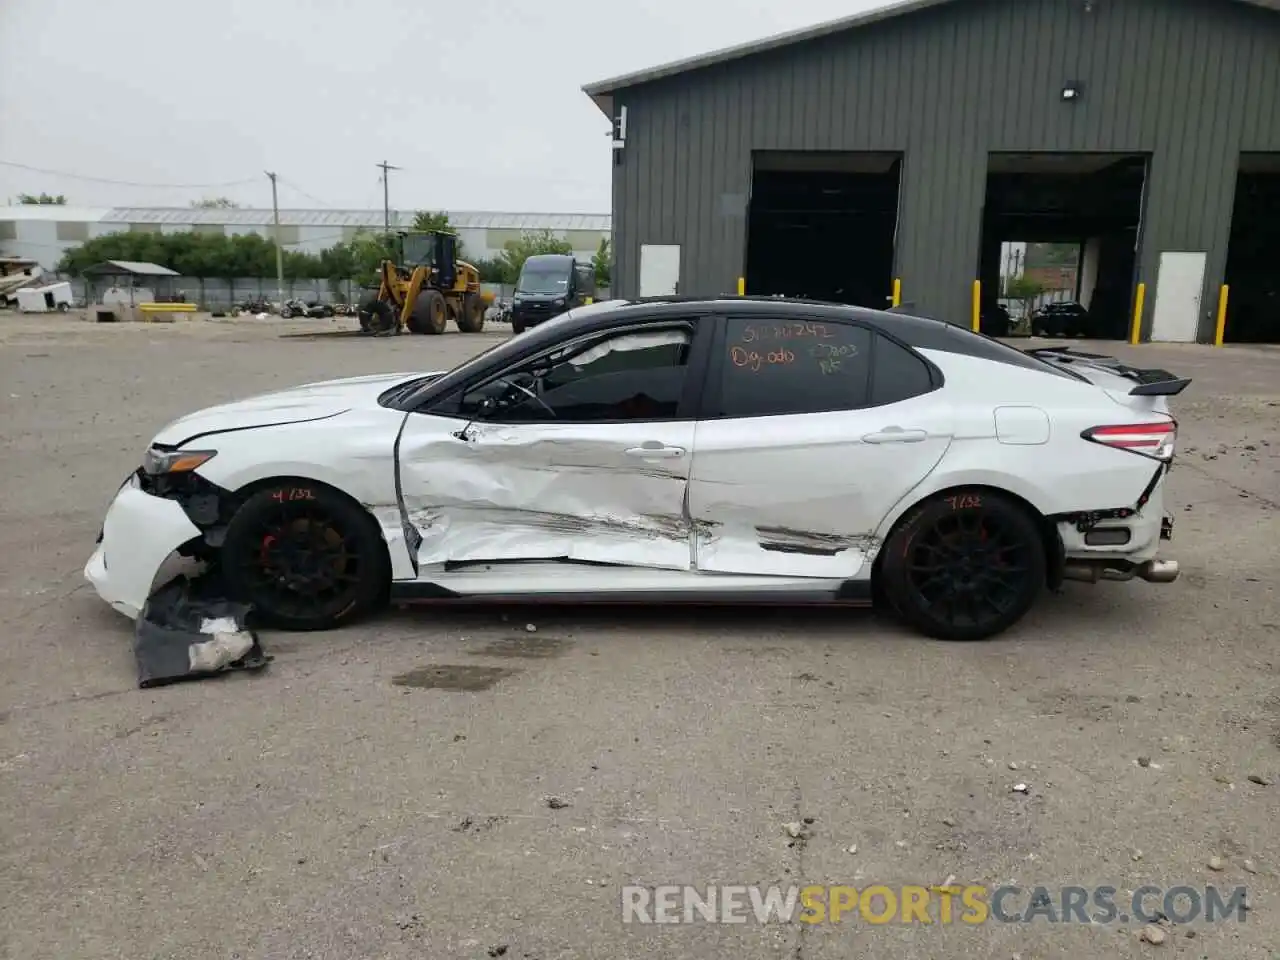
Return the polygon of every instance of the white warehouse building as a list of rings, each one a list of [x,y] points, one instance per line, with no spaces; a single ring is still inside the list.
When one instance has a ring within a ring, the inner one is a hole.
[[[0,206],[0,255],[32,258],[48,269],[53,269],[67,250],[98,236],[126,231],[170,233],[195,232],[231,235],[255,233],[273,238],[273,215],[270,209],[223,209],[135,207],[95,208],[48,205]],[[525,232],[546,230],[571,244],[575,254],[588,258],[597,252],[601,240],[610,238],[611,219],[609,214],[555,214],[448,211],[448,215],[463,244],[466,255],[476,260],[496,257],[508,242]],[[316,253],[355,236],[358,231],[379,231],[385,226],[383,210],[281,209],[281,243],[287,249]],[[392,229],[410,229],[414,218],[413,212],[392,212]]]

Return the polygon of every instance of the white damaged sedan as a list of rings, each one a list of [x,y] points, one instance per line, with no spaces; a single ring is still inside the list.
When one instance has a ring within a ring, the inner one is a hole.
[[[105,601],[135,619],[155,592],[176,577],[215,577],[228,599],[250,605],[260,622],[297,630],[337,627],[387,602],[478,600],[881,604],[926,635],[963,641],[993,636],[1019,620],[1042,593],[1068,579],[1173,581],[1177,562],[1156,558],[1173,525],[1163,508],[1164,480],[1173,461],[1177,428],[1166,403],[1190,381],[1063,348],[1024,352],[935,319],[805,302],[737,298],[612,302],[585,307],[501,344],[446,373],[360,377],[313,384],[203,410],[164,427],[114,499],[85,574]]]

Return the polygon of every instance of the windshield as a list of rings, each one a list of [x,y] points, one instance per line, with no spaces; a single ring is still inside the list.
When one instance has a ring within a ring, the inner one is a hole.
[[[537,264],[526,262],[521,272],[515,292],[539,295],[563,295],[567,294],[570,269],[566,264]]]
[[[417,266],[431,263],[434,253],[434,239],[428,235],[419,235],[411,234],[404,237],[403,242],[403,258],[406,265]]]

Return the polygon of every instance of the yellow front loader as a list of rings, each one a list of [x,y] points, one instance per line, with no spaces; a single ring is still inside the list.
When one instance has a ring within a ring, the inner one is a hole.
[[[479,333],[483,329],[486,310],[494,300],[493,295],[481,292],[479,273],[476,266],[456,258],[457,238],[453,233],[434,231],[421,233],[402,232],[397,235],[397,259],[382,261],[378,293],[361,303],[358,310],[361,332],[372,335],[393,335],[402,333],[439,334],[444,332],[451,317],[461,333]]]

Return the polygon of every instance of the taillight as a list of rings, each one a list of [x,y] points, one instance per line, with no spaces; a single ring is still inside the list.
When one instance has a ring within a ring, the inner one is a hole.
[[[1174,457],[1177,429],[1177,423],[1170,420],[1151,423],[1107,425],[1093,427],[1082,432],[1083,439],[1165,461],[1171,461]]]

